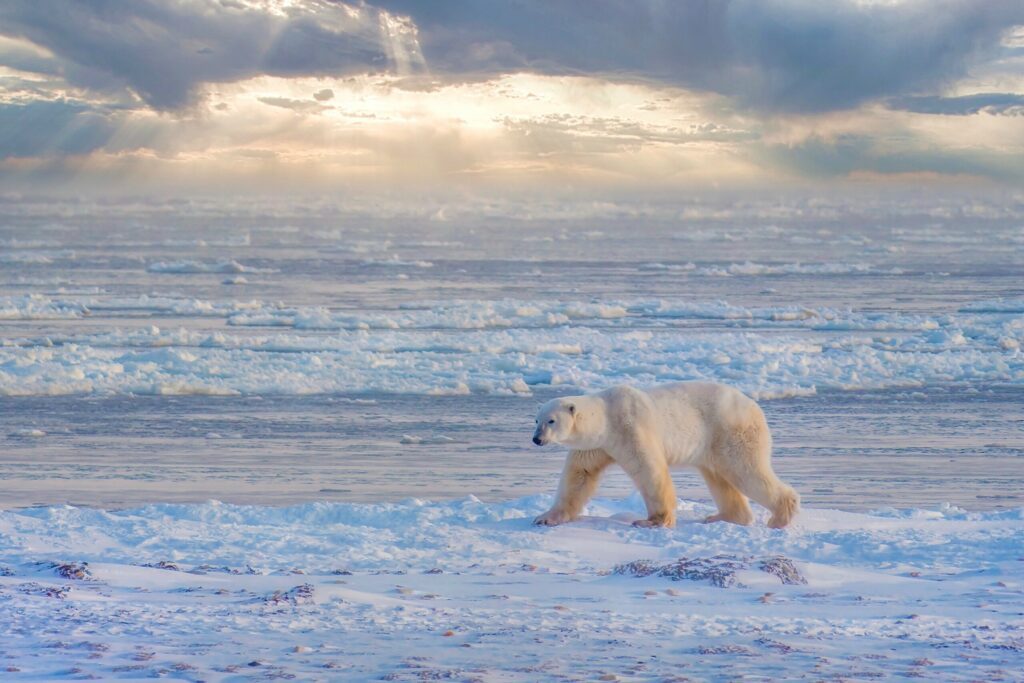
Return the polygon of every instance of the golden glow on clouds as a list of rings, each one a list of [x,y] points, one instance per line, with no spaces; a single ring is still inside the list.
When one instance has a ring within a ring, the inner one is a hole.
[[[27,83],[44,83],[51,79],[44,75],[0,64],[0,102],[9,102],[17,99],[22,90],[21,84],[10,79]],[[53,58],[53,54],[48,50],[24,39],[0,35],[0,54],[13,53],[46,60]]]
[[[1005,47],[1016,48],[1024,48],[1024,26],[1017,26],[1010,30],[1004,38],[1002,43]]]
[[[10,36],[0,35],[0,51],[5,53],[26,51],[41,57],[53,57],[53,54],[49,50],[30,41],[22,38]]]
[[[59,16],[40,11],[36,0],[5,0],[0,9],[0,132],[0,181],[94,183],[179,186],[211,183],[251,189],[361,185],[366,186],[596,188],[618,187],[668,190],[723,185],[799,183],[930,173],[1020,183],[1024,174],[1024,25],[1014,0],[964,0],[932,13],[924,0],[848,0],[827,13],[801,0],[764,6],[735,3],[720,17],[651,2],[637,5],[637,24],[615,5],[595,5],[593,13],[571,15],[541,2],[516,3],[516,7],[442,8],[430,2],[404,4],[408,18],[361,0],[137,0],[113,18],[90,3],[71,4]],[[646,26],[652,43],[640,47],[631,38],[636,26]],[[538,41],[554,25],[563,41]]]
[[[112,153],[96,154],[84,165],[151,162],[171,171],[200,166],[259,175],[261,169],[276,178],[289,173],[295,182],[502,183],[520,184],[562,182],[672,185],[689,182],[712,183],[755,176],[757,168],[742,160],[735,146],[751,136],[740,117],[719,115],[717,122],[707,113],[718,105],[718,99],[674,89],[614,83],[599,79],[516,74],[489,81],[442,85],[425,78],[363,77],[341,79],[264,77],[209,88],[202,107],[186,116],[175,117],[138,109],[126,115],[106,147]]]
[[[618,188],[679,189],[773,183],[799,178],[800,171],[773,161],[774,150],[798,149],[810,140],[832,144],[848,139],[870,140],[870,148],[898,154],[923,149],[973,149],[1002,154],[1024,154],[1024,129],[1016,116],[945,116],[894,111],[877,104],[846,112],[761,118],[737,113],[719,96],[639,83],[618,83],[595,77],[546,76],[518,73],[485,81],[444,84],[425,75],[330,78],[283,78],[264,76],[234,83],[207,86],[197,106],[182,114],[160,114],[148,109],[110,110],[109,119],[117,125],[101,151],[68,160],[80,180],[115,176],[127,182],[265,189],[328,188],[343,185],[438,187],[486,186],[504,188]],[[8,160],[1,167],[23,169],[45,161]],[[871,169],[850,171],[850,177],[878,179]]]

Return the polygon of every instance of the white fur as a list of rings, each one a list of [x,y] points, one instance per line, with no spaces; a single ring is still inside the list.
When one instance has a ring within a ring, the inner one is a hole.
[[[785,527],[799,509],[799,495],[776,476],[771,467],[771,436],[763,413],[757,403],[734,388],[715,383],[685,382],[664,385],[646,391],[620,385],[597,394],[553,399],[540,408],[534,439],[537,444],[558,443],[571,448],[553,508],[535,520],[536,524],[555,525],[576,519],[595,490],[601,473],[612,463],[620,465],[634,481],[645,500],[649,518],[636,524],[644,526],[675,526],[676,495],[668,469],[689,466],[701,472],[720,510],[706,520],[750,524],[753,519],[748,497],[772,511],[769,527]]]

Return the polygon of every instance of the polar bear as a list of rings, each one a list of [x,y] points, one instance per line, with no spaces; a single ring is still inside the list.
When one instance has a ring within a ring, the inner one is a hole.
[[[748,497],[772,511],[769,527],[784,528],[799,510],[799,495],[776,476],[771,467],[771,436],[763,413],[757,403],[734,388],[709,382],[680,382],[642,390],[623,385],[596,394],[561,398],[549,401],[540,408],[533,440],[539,447],[553,442],[570,448],[553,508],[533,521],[539,525],[557,525],[576,519],[596,489],[600,475],[612,462],[622,467],[636,484],[647,506],[648,518],[634,523],[639,526],[675,526],[676,497],[668,468],[688,466],[701,471],[719,510],[704,521],[725,521],[748,526],[753,520]]]

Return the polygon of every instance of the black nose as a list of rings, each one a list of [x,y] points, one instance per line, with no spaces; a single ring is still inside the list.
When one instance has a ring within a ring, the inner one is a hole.
[[[542,442],[539,436],[534,436],[532,439],[533,443],[537,445],[542,445]]]

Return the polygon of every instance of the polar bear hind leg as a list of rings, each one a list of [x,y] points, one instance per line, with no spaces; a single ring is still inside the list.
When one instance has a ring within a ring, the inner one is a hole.
[[[776,505],[773,509],[773,514],[768,522],[768,526],[772,528],[783,528],[789,524],[799,511],[800,499],[796,491],[776,478],[776,481],[781,488],[781,493],[777,494],[776,499]]]
[[[729,481],[707,468],[701,467],[700,471],[707,485],[718,508],[718,513],[705,518],[705,523],[723,521],[745,526],[751,524],[754,518],[746,497],[734,486]]]
[[[731,479],[733,485],[751,499],[768,509],[772,514],[768,522],[770,528],[782,528],[788,525],[799,509],[799,497],[793,489],[779,479],[768,465],[744,471],[732,471],[726,476]]]
[[[771,467],[771,436],[763,417],[758,409],[759,419],[755,419],[740,427],[730,430],[724,441],[724,451],[716,464],[716,473],[745,495],[773,513],[768,522],[770,528],[786,527],[799,510],[799,496],[793,489],[778,478]]]

